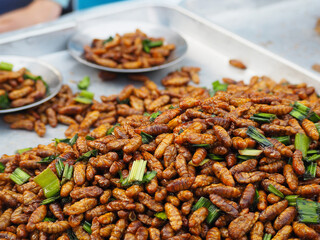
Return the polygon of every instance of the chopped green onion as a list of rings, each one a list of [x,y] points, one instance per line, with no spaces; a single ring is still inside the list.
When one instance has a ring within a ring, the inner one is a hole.
[[[157,174],[157,172],[155,171],[150,171],[152,172],[148,172],[143,176],[142,183],[147,183],[151,181]]]
[[[272,137],[272,138],[277,140],[283,144],[285,145],[289,145],[290,143],[290,136],[280,136],[278,137]]]
[[[238,151],[240,155],[251,156],[258,156],[263,152],[262,150],[252,149],[245,149],[243,150],[238,150]]]
[[[94,97],[94,93],[84,90],[80,92],[79,95],[81,97],[88,98],[86,99],[91,99],[91,101]]]
[[[57,220],[55,218],[49,217],[45,217],[43,221],[46,222],[54,222]]]
[[[184,130],[182,129],[180,129],[178,133],[179,136]]]
[[[78,240],[77,236],[75,234],[72,230],[73,229],[67,229],[67,234],[70,240]]]
[[[237,155],[236,157],[241,160],[244,161],[251,159],[255,159],[257,157],[255,156],[251,156],[241,155]]]
[[[139,182],[141,182],[143,179],[144,172],[146,168],[147,161],[141,160],[137,160],[135,161],[134,161],[131,169],[129,173],[128,177],[121,182],[123,186],[124,185],[129,184],[136,181]]]
[[[127,106],[130,102],[129,98],[127,98],[123,100],[120,101],[118,97],[117,98],[117,103],[120,104],[127,104]]]
[[[98,153],[98,150],[96,149],[89,151],[85,153],[77,159],[77,161],[81,161],[87,159],[89,159],[91,157],[96,157]]]
[[[82,226],[85,231],[90,234],[92,233],[91,226],[92,226],[89,222],[85,221],[84,222]]]
[[[95,140],[95,138],[88,135],[84,138],[87,140]]]
[[[23,153],[31,150],[33,148],[31,147],[27,148],[21,149],[16,150],[16,151],[18,154],[22,154]]]
[[[62,176],[61,185],[62,185],[66,182],[72,178],[73,172],[74,169],[72,165],[70,165],[67,163],[66,162]]]
[[[88,88],[90,84],[90,80],[89,76],[84,76],[86,77],[82,77],[84,78],[79,82],[77,86],[78,86],[78,89],[83,90],[87,90],[87,88]]]
[[[179,107],[177,106],[175,106],[171,105],[170,104],[169,109],[175,109]]]
[[[224,160],[224,157],[214,154],[210,153],[206,155],[208,156],[208,157],[213,160],[220,161]]]
[[[202,166],[211,160],[209,159],[205,159],[202,161],[197,165],[195,165],[192,161],[192,160],[187,164],[195,167]],[[215,160],[217,159],[212,159]]]
[[[259,199],[259,193],[257,189],[255,189],[255,194],[253,204],[255,207],[257,203],[258,205]]]
[[[315,123],[320,121],[320,116],[314,112],[311,112],[308,119]]]
[[[265,233],[263,237],[263,240],[271,240],[272,236],[272,234],[269,234]]]
[[[64,164],[61,160],[60,158],[56,163],[55,165],[58,177],[60,178],[62,176],[64,168]]]
[[[6,92],[4,95],[0,95],[0,109],[6,109],[10,107],[10,102],[8,96],[8,95]]]
[[[167,220],[167,216],[165,212],[158,212],[154,214],[154,216],[162,220]]]
[[[309,150],[307,151],[307,155],[315,154],[319,154],[320,152],[320,150],[318,150],[312,149],[314,150]]]
[[[116,124],[112,127],[109,129],[108,130],[106,134],[107,135],[111,135],[113,133],[114,129],[116,126],[120,126],[120,124],[118,123]]]
[[[92,99],[87,98],[79,96],[78,95],[75,99],[74,97],[74,101],[85,104],[91,104],[92,103]]]
[[[108,36],[110,37],[108,38],[105,40],[104,40],[103,44],[110,42],[114,39],[113,38],[112,36]]]
[[[258,131],[255,127],[251,126],[248,126],[247,132],[246,132],[248,136],[255,140],[257,142],[263,147],[272,147],[273,145],[266,137],[259,132]]]
[[[147,112],[144,112],[143,116],[149,116],[151,115]]]
[[[13,67],[13,64],[5,62],[1,61],[3,62],[0,62],[0,70],[8,71],[12,71]]]
[[[151,48],[155,47],[159,47],[163,45],[163,41],[159,40],[160,41],[151,41],[148,43],[148,47]]]
[[[306,171],[304,175],[304,180],[307,180],[315,178],[316,174],[316,171],[317,163],[312,162],[306,169]]]
[[[212,83],[212,88],[213,88],[211,92],[210,91],[210,96],[213,96],[217,93],[215,92],[222,91],[226,91],[228,87],[228,84],[224,84],[219,82],[219,80],[217,80]]]
[[[5,169],[5,165],[4,164],[0,162],[0,173],[3,173]]]
[[[41,78],[41,76],[33,75],[32,73],[28,72],[24,74],[23,77],[25,79],[30,79],[36,81]]]
[[[68,144],[72,146],[75,144],[78,138],[78,133],[76,133],[70,140]]]
[[[153,136],[150,135],[142,131],[141,132],[140,134],[142,138],[142,142],[145,144],[147,144],[153,140]]]
[[[290,206],[296,206],[296,202],[299,197],[299,195],[288,195],[286,196],[285,197],[285,198],[288,202]]]
[[[284,194],[273,186],[272,184],[269,184],[268,189],[268,191],[282,198],[284,198]]]
[[[200,147],[209,148],[210,146],[210,144],[193,144],[190,146],[195,147]]]
[[[289,114],[293,117],[301,121],[306,118],[307,115],[305,115],[299,111],[295,109],[293,109]]]
[[[155,112],[150,115],[150,117],[149,121],[152,122],[163,112],[159,111],[157,112]]]
[[[148,46],[148,42],[150,42],[150,40],[148,39],[146,39],[142,41],[143,49],[146,53],[150,53],[150,47]]]
[[[51,203],[55,201],[61,197],[58,195],[56,196],[54,196],[46,199],[41,202],[41,205],[46,205]]]
[[[218,218],[220,210],[214,205],[211,202],[211,201],[204,197],[200,197],[200,198],[194,206],[193,205],[192,211],[196,211],[198,209],[202,207],[206,207],[209,211],[209,213],[206,219],[207,223],[210,224],[215,220]]]
[[[296,201],[296,207],[298,211],[298,216],[299,222],[308,223],[320,223],[320,219],[319,210],[320,204],[316,202],[309,200],[299,199],[299,197]]]
[[[320,159],[320,154],[315,154],[309,157],[307,157],[304,159],[308,162],[312,162],[317,160]]]
[[[16,183],[16,184],[20,185],[28,181],[28,180],[31,176],[18,167],[19,168],[16,168],[14,172],[10,175],[10,179]]]
[[[40,161],[36,163],[50,163],[58,157],[54,155],[52,155],[47,157],[46,157],[41,160],[42,161]]]
[[[318,132],[320,133],[320,123],[315,123],[315,126]]]
[[[53,172],[50,168],[48,168],[44,170],[44,171],[34,178],[34,182],[41,186],[44,191],[44,195],[48,198],[52,197],[58,194],[60,190],[60,182],[58,178]]]
[[[257,113],[259,114],[255,114],[251,117],[250,118],[251,120],[259,122],[269,123],[276,118],[276,115],[275,114],[265,113]]]
[[[298,110],[299,111],[303,113],[308,113],[310,110],[310,108],[304,105],[303,104],[296,101],[293,106],[293,108]]]
[[[295,136],[295,140],[294,144],[295,148],[296,149],[300,150],[302,153],[303,157],[306,157],[309,146],[311,141],[309,137],[304,134],[300,133],[297,133]]]

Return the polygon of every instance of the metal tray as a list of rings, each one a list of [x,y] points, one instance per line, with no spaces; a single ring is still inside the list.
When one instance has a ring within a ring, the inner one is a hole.
[[[284,78],[294,83],[305,82],[316,87],[320,91],[319,78],[306,70],[259,47],[241,38],[182,8],[168,5],[143,4],[131,2],[127,2],[127,4],[117,8],[112,8],[100,15],[96,14],[82,16],[76,21],[71,21],[36,30],[24,32],[7,38],[0,39],[0,53],[30,56],[37,57],[55,66],[63,75],[64,83],[68,83],[76,92],[76,82],[86,75],[90,76],[92,81],[89,91],[94,91],[96,100],[102,95],[107,95],[119,92],[129,82],[124,75],[113,81],[104,82],[98,78],[98,70],[87,67],[77,62],[67,53],[66,48],[67,41],[78,29],[88,27],[100,22],[112,20],[133,21],[143,21],[172,28],[186,39],[189,47],[186,57],[182,62],[172,67],[146,74],[159,85],[161,79],[169,72],[185,65],[201,66],[202,70],[200,76],[202,86],[210,87],[212,81],[226,77],[248,81],[252,75],[266,75],[278,81]],[[5,122],[0,122],[0,153],[12,154],[17,149],[49,143],[54,137],[63,138],[66,126],[60,125],[56,128],[47,127],[47,132],[44,138],[37,137],[36,133],[19,130],[10,130]],[[228,63],[230,58],[240,59],[249,67],[245,71],[231,67]]]

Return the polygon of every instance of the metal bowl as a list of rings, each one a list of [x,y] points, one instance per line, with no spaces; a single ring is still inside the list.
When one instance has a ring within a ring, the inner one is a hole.
[[[44,98],[40,100],[30,104],[21,107],[4,109],[0,110],[0,114],[3,113],[7,113],[19,111],[31,108],[39,105],[49,100],[55,96],[59,91],[62,85],[62,78],[60,72],[50,65],[42,61],[37,59],[19,56],[9,55],[0,55],[0,61],[7,62],[13,64],[13,70],[16,71],[24,67],[28,69],[36,75],[42,76],[43,80],[48,84],[49,88],[49,94]]]
[[[169,67],[173,65],[182,60],[185,55],[187,51],[187,43],[181,35],[167,27],[141,22],[116,21],[100,24],[94,24],[89,28],[81,29],[69,40],[68,45],[68,49],[70,54],[79,62],[94,68],[113,72],[128,73],[135,73],[148,72],[157,70]],[[122,69],[105,67],[89,61],[84,58],[84,49],[83,49],[85,45],[91,45],[91,43],[94,38],[105,39],[111,36],[115,36],[116,33],[122,34],[135,31],[138,28],[144,32],[151,37],[161,37],[165,38],[165,43],[175,44],[176,48],[171,53],[164,64],[147,68],[129,69]]]

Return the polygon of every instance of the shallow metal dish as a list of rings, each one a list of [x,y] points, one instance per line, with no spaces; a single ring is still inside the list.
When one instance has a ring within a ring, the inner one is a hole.
[[[42,99],[31,104],[19,107],[0,110],[0,114],[3,113],[7,113],[19,111],[31,108],[41,104],[49,100],[55,96],[59,91],[62,85],[62,78],[60,72],[50,65],[42,61],[37,59],[19,56],[9,55],[0,55],[0,62],[2,61],[7,62],[13,64],[13,70],[16,71],[24,67],[28,69],[36,75],[42,76],[43,80],[48,84],[49,88],[49,95]]]
[[[178,33],[174,31],[169,28],[159,25],[151,24],[143,22],[119,21],[110,22],[94,24],[89,28],[81,29],[69,40],[68,45],[68,49],[70,54],[78,61],[82,63],[91,67],[112,72],[131,73],[148,72],[157,70],[169,67],[175,64],[181,60],[185,55],[187,51],[187,43],[182,36]],[[131,69],[122,69],[105,67],[89,61],[85,59],[83,54],[84,50],[83,49],[85,45],[91,45],[92,39],[97,38],[104,39],[110,36],[115,36],[116,33],[122,34],[135,31],[138,27],[141,30],[151,37],[164,37],[166,43],[175,44],[176,48],[175,49],[166,60],[164,64],[147,68]]]

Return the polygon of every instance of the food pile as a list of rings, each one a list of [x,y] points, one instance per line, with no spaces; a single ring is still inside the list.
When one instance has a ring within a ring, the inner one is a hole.
[[[223,83],[215,81],[211,90],[189,85],[192,80],[198,82],[198,68],[185,67],[180,71],[173,72],[163,79],[164,90],[159,90],[155,84],[147,78],[139,75],[131,77],[144,81],[144,86],[139,88],[129,85],[117,95],[101,97],[102,103],[87,104],[83,112],[71,111],[74,107],[62,114],[72,119],[65,139],[58,139],[47,145],[40,145],[11,156],[3,155],[0,160],[3,173],[0,173],[0,197],[1,205],[0,226],[0,238],[11,239],[170,239],[210,240],[229,239],[282,239],[320,239],[320,205],[319,201],[320,187],[319,151],[320,109],[319,100],[314,89],[303,84],[294,85],[284,81],[277,83],[267,77],[252,77],[248,85],[226,78]],[[77,120],[78,115],[82,116],[81,121]]]
[[[0,109],[14,108],[19,107],[33,103],[40,100],[44,98],[49,90],[46,82],[42,78],[41,76],[37,76],[33,74],[25,68],[21,68],[20,70],[16,71],[12,71],[13,65],[5,62],[1,62],[0,65]]]
[[[138,29],[134,32],[130,33],[126,33],[121,36],[117,33],[114,37],[110,37],[107,39],[93,39],[91,46],[84,46],[84,56],[87,60],[106,67],[113,68],[135,69],[142,68],[147,68],[163,64],[175,48],[175,44],[164,44],[164,38],[156,38],[148,36],[140,30]]]

